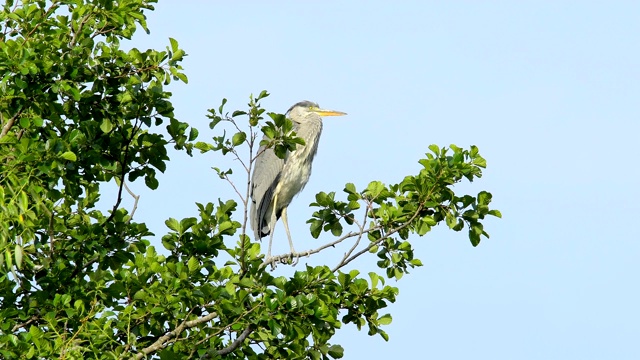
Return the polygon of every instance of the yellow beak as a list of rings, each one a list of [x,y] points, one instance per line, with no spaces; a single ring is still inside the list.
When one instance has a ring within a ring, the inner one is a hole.
[[[327,116],[342,116],[347,115],[347,113],[343,112],[325,109],[314,109],[312,110],[320,116],[326,117]]]

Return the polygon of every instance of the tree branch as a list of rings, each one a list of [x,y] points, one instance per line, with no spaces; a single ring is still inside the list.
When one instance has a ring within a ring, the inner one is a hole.
[[[355,220],[354,220],[358,226],[360,230],[360,233],[355,243],[354,244],[347,253],[346,252],[338,265],[342,264],[355,250],[358,246],[363,235],[364,227],[365,226],[361,224],[366,224],[366,221],[368,210],[364,212],[363,219],[362,223],[360,223]],[[371,207],[371,203],[368,204],[368,209],[372,208]]]
[[[135,213],[137,209],[137,206],[139,201],[140,195],[138,195],[134,194],[126,184],[125,182],[124,185],[124,186],[126,190],[134,199],[134,203],[130,216],[128,223],[129,222],[132,220]]]
[[[377,240],[370,243],[369,245],[346,260],[344,260],[333,269],[332,268],[332,272],[334,272],[346,265],[361,255],[367,252],[374,246],[379,245],[383,241],[387,239],[392,235],[411,224],[419,214],[423,207],[421,203],[416,210],[412,217],[399,227],[394,228],[390,231],[384,236]]]
[[[23,328],[39,319],[39,317],[34,315],[30,319],[23,323],[17,324],[12,328],[12,332],[15,332],[21,328]]]
[[[0,134],[0,138],[4,137],[7,134],[14,124],[17,118],[22,112],[22,110],[23,106],[21,105],[17,112],[16,111],[15,115],[8,119],[7,123],[3,126],[1,131]],[[4,120],[1,113],[0,114],[0,121],[3,122]]]
[[[268,265],[274,265],[278,263],[283,263],[283,259],[284,260],[290,259],[294,257],[300,257],[309,256],[313,254],[318,253],[330,247],[334,247],[345,240],[352,237],[361,236],[375,230],[381,229],[380,226],[378,226],[358,232],[351,232],[334,241],[321,246],[317,249],[313,249],[297,253],[287,253],[280,255],[273,256],[269,259],[265,259],[265,260],[261,265],[262,268]]]
[[[254,327],[251,323],[230,345],[220,350],[215,351],[216,354],[221,356],[226,355],[232,352],[238,348],[242,343],[250,334],[254,329]],[[212,355],[212,351],[209,351],[201,356],[201,359],[209,359]]]
[[[132,359],[141,359],[147,355],[151,353],[161,349],[167,346],[169,340],[177,336],[186,329],[194,327],[202,323],[207,322],[217,317],[219,315],[214,312],[207,315],[197,319],[188,321],[185,319],[178,327],[162,336],[156,340],[153,344],[141,350],[141,352],[135,355]]]

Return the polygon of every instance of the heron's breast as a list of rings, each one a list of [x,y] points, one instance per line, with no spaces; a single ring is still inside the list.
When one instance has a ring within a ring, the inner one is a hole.
[[[286,200],[287,203],[291,201],[305,186],[309,180],[311,173],[311,166],[310,162],[305,161],[302,159],[290,159],[285,170],[282,175],[279,197],[281,200]]]

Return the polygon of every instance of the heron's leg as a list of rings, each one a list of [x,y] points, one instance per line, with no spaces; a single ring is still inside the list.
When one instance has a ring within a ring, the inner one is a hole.
[[[298,261],[299,257],[294,248],[288,225],[287,210],[286,206],[281,212],[281,216],[289,242],[291,254],[295,259],[292,265],[296,265]]]
[[[289,226],[288,228],[287,208],[284,208],[281,213],[281,217],[285,228],[286,234],[287,235],[290,247],[291,253],[295,253],[295,251],[290,233]]]
[[[272,243],[275,227],[275,225],[277,221],[276,213],[277,203],[277,193],[274,197],[272,205],[272,211],[269,223],[269,227],[270,233],[268,249],[266,260],[270,260],[271,258],[271,253]]]

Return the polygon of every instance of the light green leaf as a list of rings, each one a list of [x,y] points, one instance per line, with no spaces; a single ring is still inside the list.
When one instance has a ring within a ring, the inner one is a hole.
[[[237,133],[232,137],[232,142],[233,146],[238,146],[242,144],[246,139],[246,133],[242,131]]]
[[[437,145],[433,144],[431,146],[430,144],[428,148],[437,156],[440,154],[440,149]]]
[[[109,119],[103,119],[102,124],[101,122],[100,128],[104,133],[108,133],[112,131],[113,127],[113,125]]]
[[[172,53],[173,52],[177,52],[179,49],[178,41],[173,38],[169,38],[171,46]]]
[[[181,233],[181,229],[178,220],[177,220],[173,218],[169,218],[169,219],[165,221],[165,225],[170,229],[178,233]]]
[[[192,273],[196,271],[199,267],[200,265],[198,260],[193,255],[188,261],[187,265],[188,267],[189,272]]]
[[[23,249],[21,245],[16,245],[14,252],[15,262],[18,269],[22,269],[23,255]]]
[[[61,158],[74,162],[77,160],[76,154],[71,151],[68,151],[61,154]]]
[[[386,314],[378,318],[378,323],[381,325],[387,325],[391,324],[392,320],[392,316],[390,314]]]

